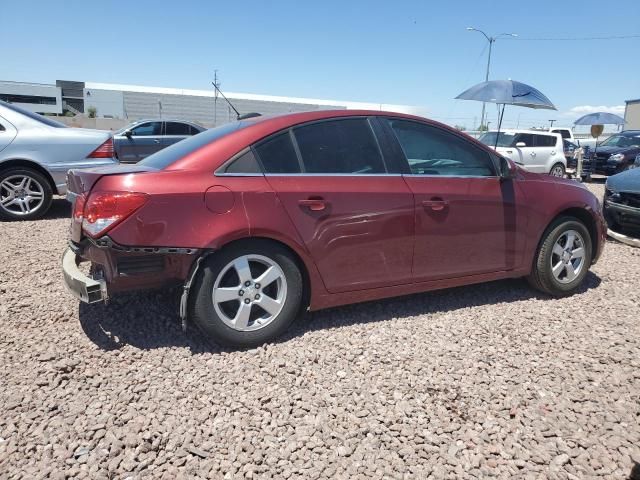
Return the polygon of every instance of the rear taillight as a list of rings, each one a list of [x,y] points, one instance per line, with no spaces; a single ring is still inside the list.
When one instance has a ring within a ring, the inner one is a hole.
[[[92,237],[96,237],[103,234],[107,231],[139,209],[148,200],[148,195],[143,193],[129,192],[97,192],[90,195],[85,203],[83,213],[82,227],[85,232]]]
[[[114,157],[114,149],[113,138],[111,137],[108,139],[97,148],[93,152],[89,154],[87,158],[110,158]]]
[[[83,217],[85,203],[86,201],[86,197],[83,193],[76,196],[74,201],[73,212],[73,216],[74,220],[81,222]]]

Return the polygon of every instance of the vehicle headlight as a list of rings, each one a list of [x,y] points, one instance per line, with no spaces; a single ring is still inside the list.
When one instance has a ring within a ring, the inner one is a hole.
[[[609,160],[617,162],[620,162],[624,160],[625,156],[624,154],[620,153],[616,154],[614,154],[609,157]]]

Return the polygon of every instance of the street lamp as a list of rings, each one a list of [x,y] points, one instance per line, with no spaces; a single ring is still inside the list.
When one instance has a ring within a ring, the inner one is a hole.
[[[467,27],[467,31],[475,31],[481,33],[486,39],[489,43],[489,48],[487,64],[486,72],[485,77],[485,81],[488,81],[489,76],[491,56],[492,50],[492,46],[498,38],[505,37],[516,37],[519,35],[515,33],[501,33],[497,35],[493,36],[489,36],[483,31],[479,29],[472,27]],[[486,105],[483,101],[482,108],[481,121],[481,125],[484,125],[485,117],[485,109]]]

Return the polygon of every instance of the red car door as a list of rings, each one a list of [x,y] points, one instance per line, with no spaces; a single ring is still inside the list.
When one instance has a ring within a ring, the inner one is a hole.
[[[517,186],[511,181],[501,182],[491,157],[486,151],[460,136],[437,127],[407,120],[389,119],[388,124],[411,171],[404,177],[415,197],[415,239],[413,275],[415,281],[441,279],[513,269],[520,260],[524,243],[522,223],[527,220],[517,217]]]
[[[414,207],[413,196],[402,176],[388,173],[368,118],[354,118],[324,121],[303,125],[265,141],[255,147],[269,181],[297,229],[316,265],[329,292],[341,292],[408,283],[412,281],[414,222]]]

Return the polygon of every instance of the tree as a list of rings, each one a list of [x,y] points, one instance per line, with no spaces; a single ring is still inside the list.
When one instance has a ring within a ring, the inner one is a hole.
[[[485,132],[483,131],[488,131],[488,126],[483,124],[479,125],[479,126],[477,130],[480,131]]]
[[[87,109],[89,119],[90,118],[96,118],[97,112],[97,111],[96,107],[92,106]]]
[[[460,131],[466,131],[466,126],[462,125],[456,125],[453,127]]]

